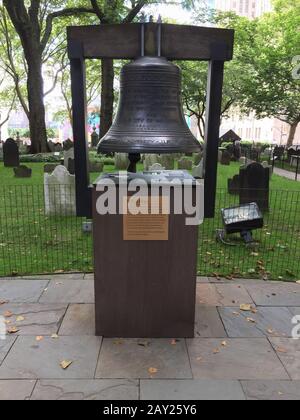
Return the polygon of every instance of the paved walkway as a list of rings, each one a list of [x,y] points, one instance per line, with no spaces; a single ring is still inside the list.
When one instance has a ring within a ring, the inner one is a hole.
[[[291,180],[294,180],[295,182],[295,173],[290,171],[285,170],[280,168],[276,168],[275,166],[274,171],[275,174]],[[300,182],[300,172],[298,175],[298,182]]]
[[[0,279],[0,313],[4,318],[10,333],[4,340],[0,340],[0,399],[127,399],[131,400],[142,399],[241,399],[300,399],[300,340],[292,340],[292,318],[300,312],[300,284],[275,283],[252,280],[221,281],[198,277],[195,339],[104,339],[94,336],[93,275],[74,274],[27,278]],[[251,305],[251,311],[243,311],[239,308],[244,304]],[[72,363],[64,370],[61,362]]]

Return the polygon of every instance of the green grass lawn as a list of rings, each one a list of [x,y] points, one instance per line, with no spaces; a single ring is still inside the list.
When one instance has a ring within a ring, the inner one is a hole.
[[[0,163],[0,276],[70,271],[89,271],[93,270],[92,257],[92,240],[90,235],[82,232],[82,219],[74,217],[46,217],[44,213],[43,180],[43,163],[25,164],[33,169],[32,179],[18,179],[14,177],[13,169],[3,167],[3,163]],[[220,165],[218,175],[217,209],[215,219],[205,221],[199,229],[198,273],[202,275],[256,277],[264,277],[294,281],[300,279],[300,184],[273,174],[271,182],[270,211],[265,214],[265,229],[254,232],[254,236],[259,244],[254,248],[247,248],[236,236],[231,240],[237,246],[225,245],[215,241],[216,229],[223,228],[219,210],[238,203],[238,197],[227,194],[227,179],[238,173],[239,167],[238,163],[232,163],[229,167]],[[114,171],[113,167],[108,165],[103,169],[107,172]],[[91,180],[95,179],[99,174],[91,174]],[[140,164],[138,170],[143,169]]]

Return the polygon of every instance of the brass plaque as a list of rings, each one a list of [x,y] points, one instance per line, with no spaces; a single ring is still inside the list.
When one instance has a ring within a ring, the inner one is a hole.
[[[168,241],[169,235],[169,214],[163,214],[162,209],[167,205],[164,197],[157,197],[151,198],[145,197],[145,200],[141,199],[139,203],[140,213],[136,214],[132,214],[128,209],[128,203],[131,197],[124,197],[124,204],[125,208],[127,205],[127,214],[123,214],[123,240],[130,241]],[[155,214],[151,214],[151,210],[155,209]],[[148,214],[143,214],[147,211],[148,209]]]

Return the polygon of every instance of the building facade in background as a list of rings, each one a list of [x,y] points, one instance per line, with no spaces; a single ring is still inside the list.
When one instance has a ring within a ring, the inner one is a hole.
[[[272,11],[271,0],[214,0],[214,8],[218,10],[225,11],[232,11],[241,16],[244,16],[248,18],[253,19],[259,17],[265,13]]]

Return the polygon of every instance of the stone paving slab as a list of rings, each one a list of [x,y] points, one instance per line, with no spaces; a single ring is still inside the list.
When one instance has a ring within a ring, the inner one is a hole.
[[[227,335],[222,322],[220,316],[216,307],[205,307],[198,305],[196,306],[195,329],[195,337],[212,338],[222,338],[227,337]]]
[[[69,306],[69,307],[62,323],[59,333],[61,335],[95,335],[95,305],[91,304],[73,304]]]
[[[208,306],[238,306],[241,304],[253,304],[253,300],[252,300],[244,286],[240,285],[214,284],[197,284],[197,298],[196,302],[201,305]]]
[[[48,280],[30,280],[13,279],[9,280],[0,280],[0,300],[7,300],[11,303],[34,303],[38,301],[44,290],[47,286],[49,282]]]
[[[197,283],[202,283],[206,284],[210,283],[209,278],[207,277],[203,277],[197,276]]]
[[[210,400],[245,400],[245,396],[239,381],[197,380],[141,380],[140,387],[140,394],[141,400],[203,400],[201,401]]]
[[[212,379],[233,380],[262,379],[266,380],[271,379],[290,379],[267,339],[263,338],[241,339],[226,339],[226,347],[223,347],[221,340],[213,339],[191,339],[187,340],[188,347],[194,379]]]
[[[270,338],[270,341],[288,373],[291,379],[296,380],[300,380],[300,340],[281,338]]]
[[[42,380],[38,381],[33,394],[31,400],[138,400],[139,396],[139,384],[137,380],[101,379],[99,380]]]
[[[4,401],[25,400],[29,400],[33,390],[36,383],[36,380],[0,380],[0,400]]]
[[[292,322],[291,324],[292,316],[291,312],[288,308],[280,307],[257,307],[257,313],[245,312],[242,311],[238,308],[221,308],[218,309],[227,333],[229,337],[234,338],[264,337],[291,337],[292,331]]]
[[[56,339],[46,337],[41,341],[37,342],[35,337],[21,336],[17,338],[13,347],[0,367],[0,379],[93,379],[101,343],[101,339],[96,337],[81,336],[71,337],[60,337]],[[73,363],[68,369],[64,370],[59,366],[62,361],[72,361]]]
[[[172,344],[172,340],[168,339],[103,339],[103,342],[96,374],[96,378],[127,378],[131,379],[140,378],[175,379],[192,378],[192,373],[190,367],[189,360],[185,340],[181,339]],[[154,370],[149,371],[150,368]]]
[[[253,299],[256,305],[261,306],[278,306],[295,307],[300,306],[300,285],[295,283],[278,284],[274,283],[275,284],[262,284],[245,286]]]
[[[0,366],[1,364],[14,343],[16,339],[16,337],[9,336],[4,340],[0,339]]]
[[[43,294],[40,299],[40,303],[94,303],[94,282],[91,280],[75,280],[71,281],[62,279],[58,281],[56,280],[51,280],[46,290]]]
[[[243,381],[242,386],[247,399],[248,400],[268,401],[275,400],[288,401],[286,400],[299,401],[300,399],[300,381]]]
[[[11,303],[0,306],[0,315],[4,316],[7,311],[12,313],[12,316],[6,319],[11,323],[7,326],[16,326],[19,330],[16,335],[50,335],[57,333],[63,317],[67,309],[67,305],[57,304],[40,304],[36,303],[32,304],[9,304]],[[18,316],[21,316],[25,319],[22,321],[17,321]]]

